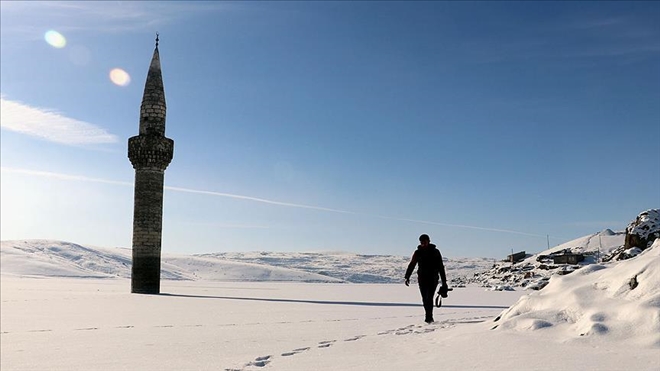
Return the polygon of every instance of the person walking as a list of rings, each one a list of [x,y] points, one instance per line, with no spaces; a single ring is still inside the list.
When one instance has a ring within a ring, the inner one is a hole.
[[[417,273],[418,279],[418,283],[426,316],[425,317],[425,322],[430,323],[434,322],[433,315],[433,299],[440,277],[442,284],[439,292],[443,298],[447,296],[448,287],[445,270],[441,254],[434,244],[430,244],[430,237],[426,234],[422,234],[419,238],[420,244],[417,249],[413,254],[405,274],[405,285],[409,286],[411,277],[416,265],[418,266]]]

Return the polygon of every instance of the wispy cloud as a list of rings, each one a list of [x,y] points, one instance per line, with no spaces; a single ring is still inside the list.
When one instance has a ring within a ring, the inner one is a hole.
[[[629,15],[575,16],[568,19],[559,26],[567,29],[572,37],[584,40],[578,49],[574,51],[574,55],[580,57],[613,57],[656,54],[660,51],[660,35],[653,19],[649,19],[643,15]]]
[[[619,15],[617,16],[591,17],[587,18],[587,17],[574,18],[566,22],[567,27],[577,29],[596,29],[601,30],[604,28],[612,27],[624,25],[629,21],[624,17]]]
[[[467,63],[483,64],[538,60],[544,63],[558,61],[564,65],[567,60],[591,58],[604,58],[624,62],[632,58],[644,59],[657,56],[660,51],[660,37],[655,19],[639,14],[611,15],[606,13],[601,15],[589,15],[571,14],[566,16],[550,17],[545,21],[525,24],[525,32],[502,36],[499,31],[502,30],[498,23],[491,26],[495,32],[491,34],[480,34],[474,38],[467,37],[462,43],[461,54],[467,56]]]
[[[81,2],[52,1],[36,2],[6,2],[2,1],[2,8],[4,15],[3,19],[16,21],[11,23],[11,27],[3,27],[3,31],[29,33],[33,34],[35,29],[39,30],[52,28],[62,32],[75,32],[80,31],[106,33],[119,33],[154,29],[194,15],[236,8],[236,4],[224,2],[204,2],[200,3],[182,2],[117,1]]]
[[[362,216],[413,223],[420,224],[434,225],[455,228],[461,228],[496,232],[522,235],[545,238],[546,236],[519,231],[504,229],[458,224],[403,218],[366,213],[315,206],[293,203],[271,200],[256,197],[226,193],[168,186],[163,187],[171,191],[230,198],[262,203],[273,205],[329,212]],[[13,168],[9,167],[0,167],[1,172],[14,173],[53,178],[63,180],[93,182],[126,186],[134,186],[131,182],[109,180],[98,178],[49,172]]]
[[[59,112],[50,109],[34,107],[15,101],[8,100],[0,96],[0,126],[4,129],[40,138],[53,142],[70,145],[114,143],[118,142],[118,137],[93,124],[67,117]]]

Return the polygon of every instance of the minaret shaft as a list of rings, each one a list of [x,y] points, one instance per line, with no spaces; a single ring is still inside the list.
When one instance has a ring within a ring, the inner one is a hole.
[[[132,293],[152,293],[156,294],[160,292],[160,276],[161,254],[163,199],[164,171],[156,170],[137,170],[135,176],[134,213],[132,251]]]

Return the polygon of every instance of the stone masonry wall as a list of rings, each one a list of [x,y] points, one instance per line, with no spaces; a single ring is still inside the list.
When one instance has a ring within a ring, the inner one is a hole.
[[[149,102],[141,106],[140,134],[146,134],[155,133],[159,135],[164,135],[166,115],[165,110],[165,103],[163,99],[163,102],[153,103],[155,102]],[[155,92],[149,94],[156,95],[160,93]]]

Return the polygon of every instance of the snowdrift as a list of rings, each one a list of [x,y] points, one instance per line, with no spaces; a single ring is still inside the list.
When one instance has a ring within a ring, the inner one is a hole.
[[[503,330],[558,332],[567,339],[576,338],[594,339],[614,337],[631,345],[660,347],[660,238],[651,247],[633,259],[607,264],[593,264],[582,268],[566,276],[552,276],[547,286],[542,290],[520,298],[519,301],[497,318],[494,329]]]

